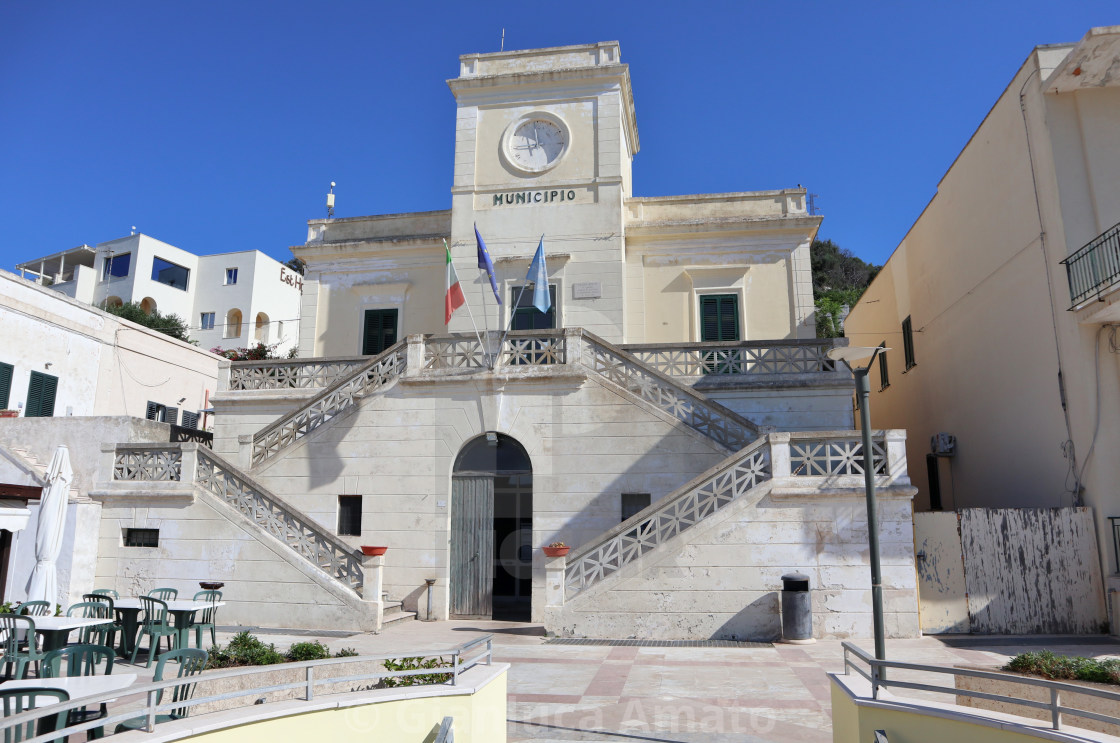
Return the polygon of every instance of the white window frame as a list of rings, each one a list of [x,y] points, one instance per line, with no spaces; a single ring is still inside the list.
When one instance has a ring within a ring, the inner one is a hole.
[[[228,286],[237,284],[238,280],[238,267],[227,267],[225,275],[225,285]],[[230,281],[231,275],[232,273],[232,281]]]
[[[213,330],[215,326],[216,316],[216,312],[202,312],[200,319],[200,330]],[[209,318],[209,324],[207,324],[207,318]]]

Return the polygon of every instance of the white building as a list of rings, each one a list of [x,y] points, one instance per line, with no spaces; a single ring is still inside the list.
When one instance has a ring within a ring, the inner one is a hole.
[[[60,562],[60,589],[64,606],[92,588],[97,553],[101,506],[87,497],[97,479],[98,447],[104,441],[169,442],[173,437],[200,440],[207,436],[194,430],[176,432],[167,424],[178,423],[191,430],[213,424],[203,412],[218,386],[219,368],[227,362],[208,351],[123,319],[0,270],[0,409],[17,417],[0,416],[0,600],[24,600],[34,561],[35,530],[44,468],[60,443],[68,446],[75,478],[67,511],[63,553]]]
[[[137,234],[91,246],[85,245],[17,265],[20,273],[84,303],[118,305],[125,302],[139,302],[146,310],[179,315],[188,325],[190,338],[206,349],[219,346],[226,349],[258,344],[275,345],[274,354],[283,356],[298,345],[298,319],[303,276],[258,250],[199,256],[143,234]]]

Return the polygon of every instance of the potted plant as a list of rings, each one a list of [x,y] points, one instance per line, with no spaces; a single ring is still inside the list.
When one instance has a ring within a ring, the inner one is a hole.
[[[543,550],[546,556],[551,557],[557,557],[567,555],[571,548],[562,541],[556,541],[544,547]]]
[[[387,546],[372,546],[362,545],[361,548],[363,555],[368,556],[380,556],[385,554],[388,548]]]
[[[4,409],[0,411],[0,418],[12,418],[19,417],[19,409]]]

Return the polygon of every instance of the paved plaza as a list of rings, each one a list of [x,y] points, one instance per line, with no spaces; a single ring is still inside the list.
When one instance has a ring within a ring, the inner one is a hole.
[[[295,642],[318,638],[334,650],[351,647],[363,654],[384,654],[399,650],[430,651],[456,646],[482,634],[493,633],[495,660],[511,664],[508,682],[509,742],[600,741],[657,743],[831,741],[830,700],[827,673],[843,671],[843,651],[839,640],[799,646],[780,644],[749,647],[664,647],[551,644],[540,626],[490,621],[405,622],[388,625],[380,635],[254,630],[260,638],[282,649]],[[889,658],[933,665],[997,665],[1018,652],[1046,647],[1068,654],[1095,656],[1118,654],[1120,647],[1106,638],[926,638],[888,641]],[[219,643],[227,642],[232,632],[220,632]],[[951,685],[953,679],[941,676],[935,682]],[[856,643],[870,651],[870,639]]]

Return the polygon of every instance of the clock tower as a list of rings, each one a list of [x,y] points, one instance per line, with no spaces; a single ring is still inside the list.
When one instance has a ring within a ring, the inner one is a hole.
[[[552,322],[556,327],[579,326],[619,343],[624,339],[624,206],[631,193],[631,161],[639,146],[628,66],[620,62],[618,42],[461,56],[459,77],[448,82],[457,102],[456,137],[451,229],[452,254],[480,328],[504,329],[542,234],[554,299]],[[496,307],[487,279],[476,280],[475,224],[492,255],[502,306]],[[471,333],[470,318],[458,312],[448,330]],[[484,307],[485,320],[477,314]]]

